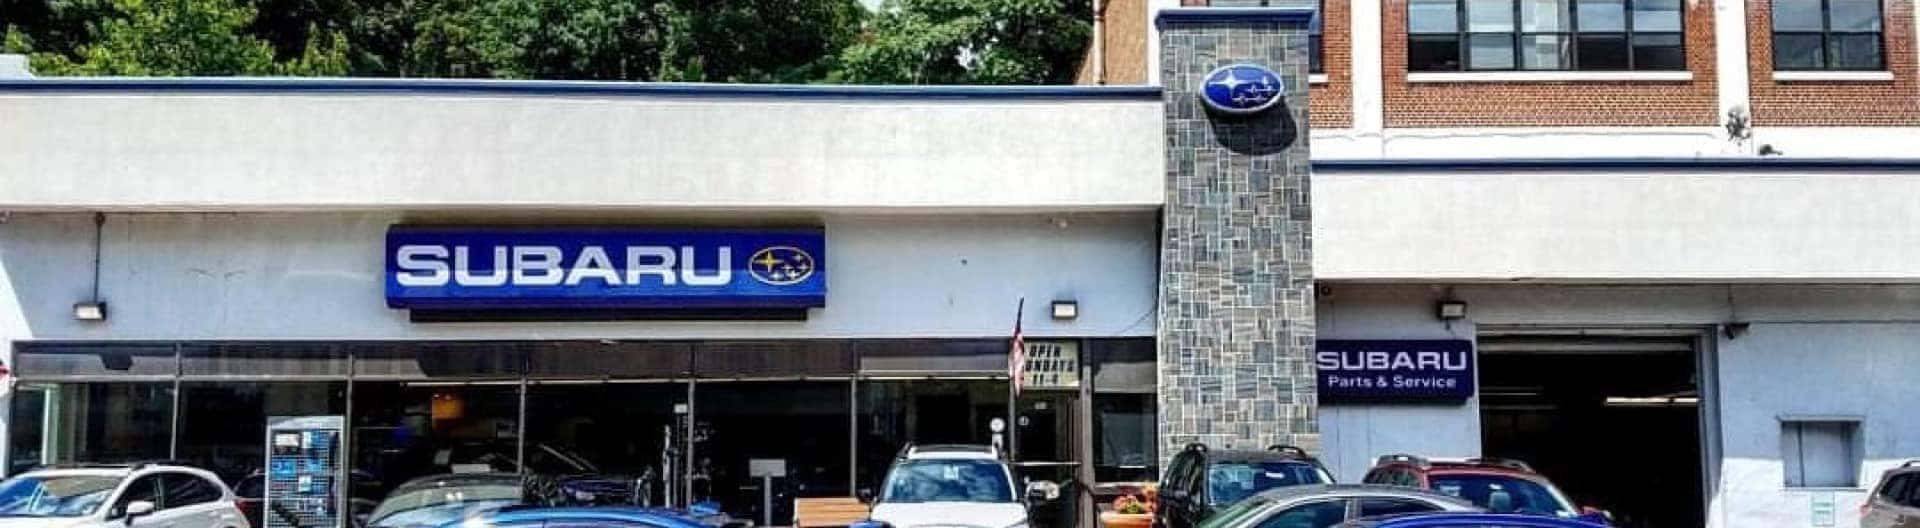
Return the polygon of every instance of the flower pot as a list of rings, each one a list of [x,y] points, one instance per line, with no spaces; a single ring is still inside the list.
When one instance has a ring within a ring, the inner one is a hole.
[[[1153,514],[1128,514],[1109,512],[1100,513],[1100,519],[1105,528],[1151,528],[1153,521]]]

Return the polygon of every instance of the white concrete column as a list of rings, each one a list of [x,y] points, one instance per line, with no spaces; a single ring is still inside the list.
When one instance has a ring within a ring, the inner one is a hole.
[[[1154,86],[1161,86],[1161,45],[1159,31],[1156,21],[1161,10],[1165,8],[1181,6],[1180,0],[1148,0],[1146,3],[1147,13],[1143,20],[1146,25],[1147,51],[1146,84]]]
[[[1363,150],[1377,156],[1384,156],[1384,121],[1382,47],[1382,0],[1351,0],[1349,7],[1350,23],[1351,90],[1352,134]]]
[[[1723,128],[1718,134],[1722,139],[1728,138],[1724,128],[1728,114],[1736,109],[1751,118],[1749,79],[1747,19],[1745,0],[1690,0],[1691,2],[1714,1],[1714,19],[1716,78],[1718,101],[1718,114],[1717,121]],[[1749,154],[1752,150],[1751,142],[1744,150],[1733,150],[1733,143],[1729,141],[1727,154]]]
[[[15,290],[14,282],[8,272],[7,259],[8,253],[5,240],[0,238],[0,359],[10,370],[15,365],[13,354],[13,342],[30,336],[21,301]],[[0,381],[0,461],[8,460],[10,453],[11,400],[15,376],[11,373]],[[6,476],[7,464],[0,463],[0,476]],[[0,216],[0,229],[5,228],[4,216]]]

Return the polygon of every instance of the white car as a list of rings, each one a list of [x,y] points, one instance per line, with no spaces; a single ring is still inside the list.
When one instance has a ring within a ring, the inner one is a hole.
[[[869,515],[871,520],[888,524],[895,528],[1027,528],[1028,508],[1025,497],[1017,493],[1011,469],[991,447],[958,445],[908,446],[890,468]]]
[[[0,528],[252,528],[236,505],[236,495],[212,473],[189,467],[159,464],[92,466],[34,470],[0,482]]]

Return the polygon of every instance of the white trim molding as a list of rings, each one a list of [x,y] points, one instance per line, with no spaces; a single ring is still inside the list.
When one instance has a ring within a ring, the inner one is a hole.
[[[1329,82],[1329,78],[1328,74],[1322,73],[1311,73],[1308,77],[1308,83],[1311,85],[1322,85]]]
[[[1886,82],[1895,80],[1892,72],[1887,70],[1871,71],[1840,71],[1809,70],[1805,71],[1773,71],[1773,80],[1783,82],[1821,81],[1844,82]]]
[[[1411,72],[1407,74],[1407,82],[1414,83],[1508,82],[1683,82],[1692,80],[1693,74],[1689,71],[1475,71],[1471,72]]]

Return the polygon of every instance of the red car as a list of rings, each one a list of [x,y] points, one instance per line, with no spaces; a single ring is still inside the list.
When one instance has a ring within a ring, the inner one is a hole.
[[[1523,462],[1508,459],[1480,458],[1461,460],[1432,460],[1410,455],[1389,455],[1381,457],[1363,479],[1365,483],[1407,486],[1434,491],[1463,499],[1494,513],[1515,513],[1579,519],[1607,525],[1610,516],[1603,510],[1577,507],[1552,483]]]

